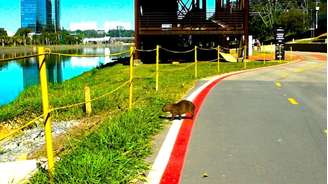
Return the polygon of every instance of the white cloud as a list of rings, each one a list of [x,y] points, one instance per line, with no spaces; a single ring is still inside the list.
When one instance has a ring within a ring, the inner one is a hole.
[[[96,22],[71,22],[70,25],[70,29],[71,31],[80,30],[96,30],[98,29],[97,24]]]
[[[8,37],[9,35],[10,37],[15,35],[15,32],[12,32],[8,30],[7,33]]]
[[[106,32],[111,29],[117,29],[118,25],[120,27],[122,27],[127,30],[130,30],[132,26],[131,25],[129,22],[117,21],[106,21],[104,24],[104,29]]]

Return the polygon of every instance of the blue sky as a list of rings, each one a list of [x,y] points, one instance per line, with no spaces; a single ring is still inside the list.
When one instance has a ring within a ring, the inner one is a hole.
[[[114,27],[117,25],[119,25],[133,29],[134,23],[134,0],[61,0],[61,25],[66,29],[82,28],[101,29],[106,29]],[[0,0],[0,27],[4,28],[10,33],[14,33],[20,26],[20,0]],[[208,0],[208,9],[213,9],[215,0]]]
[[[79,23],[78,26],[89,25],[96,25],[98,29],[104,29],[105,22],[107,26],[113,26],[113,24],[122,24],[126,26],[128,25],[133,28],[134,13],[133,6],[133,0],[61,0],[61,25],[68,29],[69,29],[71,23]],[[20,0],[0,0],[0,27],[4,28],[9,32],[15,32],[20,26]]]

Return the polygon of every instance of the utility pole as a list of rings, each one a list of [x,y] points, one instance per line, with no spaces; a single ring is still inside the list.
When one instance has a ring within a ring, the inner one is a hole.
[[[316,4],[315,11],[316,11],[315,18],[315,29],[317,33],[318,25],[318,15],[320,7],[319,6],[320,1],[318,0],[316,0]]]
[[[315,22],[313,9],[311,7],[310,11],[311,23],[310,32],[311,30],[311,37],[313,38],[315,35]]]

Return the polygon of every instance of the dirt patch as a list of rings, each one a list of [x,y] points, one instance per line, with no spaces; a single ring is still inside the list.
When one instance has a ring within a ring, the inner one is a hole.
[[[107,119],[113,112],[104,114],[98,115],[96,115],[82,119],[80,123],[77,125],[73,127],[65,133],[57,136],[53,138],[53,148],[55,156],[58,156],[64,154],[69,151],[73,149],[74,149],[74,145],[72,144],[71,143],[73,139],[80,139],[88,135],[97,129],[105,119]],[[35,159],[39,158],[46,157],[46,145],[43,145],[42,147],[34,151],[27,156],[28,159]]]

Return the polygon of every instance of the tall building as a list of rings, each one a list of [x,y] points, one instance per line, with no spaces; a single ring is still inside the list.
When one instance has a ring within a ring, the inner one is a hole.
[[[39,0],[21,0],[21,27],[24,28],[28,28],[32,30],[34,32],[36,32],[37,28],[37,18],[38,6],[37,1]]]
[[[54,4],[55,9],[54,13],[55,29],[56,31],[60,30],[61,26],[60,28],[60,0],[55,0],[55,6]]]
[[[53,22],[52,15],[53,17],[52,12],[52,0],[45,0],[46,2],[46,17],[47,27],[50,28],[50,26],[53,26]]]
[[[21,0],[21,27],[24,28],[29,28],[34,32],[39,33],[45,28],[50,28],[54,30],[60,26],[59,4],[59,0]]]

